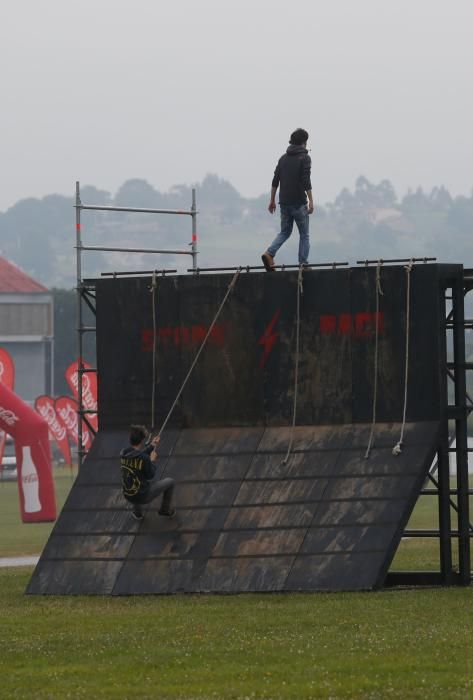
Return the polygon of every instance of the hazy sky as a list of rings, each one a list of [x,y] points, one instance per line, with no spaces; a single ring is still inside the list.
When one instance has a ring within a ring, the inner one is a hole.
[[[299,2],[252,0],[4,0],[0,10],[0,166],[1,170],[0,211],[22,198],[56,192],[73,194],[75,180],[114,191],[127,179],[139,176],[163,191],[177,183],[192,183],[213,172],[230,180],[243,195],[255,196],[267,191],[277,157],[285,150],[290,131],[301,125],[309,131],[315,196],[323,204],[362,173],[372,180],[390,179],[401,194],[410,186],[444,184],[454,193],[469,194],[473,186],[473,79],[473,0],[304,0]]]

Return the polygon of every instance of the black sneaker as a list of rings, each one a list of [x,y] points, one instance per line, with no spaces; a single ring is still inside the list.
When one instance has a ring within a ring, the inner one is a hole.
[[[139,511],[132,510],[132,517],[137,521],[142,521],[144,518],[144,516],[142,512],[137,512]]]
[[[169,510],[171,511],[166,511],[161,509],[157,512],[162,516],[167,517],[170,519],[174,518],[176,514],[176,510],[174,509]]]

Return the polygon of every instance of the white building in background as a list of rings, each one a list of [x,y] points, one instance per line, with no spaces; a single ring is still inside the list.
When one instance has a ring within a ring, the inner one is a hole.
[[[14,391],[25,401],[32,402],[39,394],[53,394],[53,297],[49,290],[29,276],[14,264],[0,256],[0,346],[9,352],[15,362],[15,384]]]

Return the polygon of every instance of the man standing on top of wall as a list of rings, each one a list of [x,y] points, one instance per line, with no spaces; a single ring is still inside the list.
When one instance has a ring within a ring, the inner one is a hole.
[[[276,209],[275,199],[278,186],[280,186],[279,200],[281,217],[281,231],[262,256],[263,263],[267,271],[275,271],[274,258],[279,249],[291,235],[294,221],[298,227],[300,239],[299,244],[299,265],[307,265],[310,246],[309,239],[309,214],[313,213],[314,209],[311,180],[311,159],[306,148],[309,135],[306,130],[300,128],[291,133],[290,144],[285,153],[279,160],[274,173],[268,210],[272,215]]]

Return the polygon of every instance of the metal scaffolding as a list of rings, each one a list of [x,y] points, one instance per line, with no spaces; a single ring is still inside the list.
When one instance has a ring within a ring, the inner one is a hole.
[[[460,274],[457,266],[452,266],[452,274],[439,279],[439,305],[444,322],[439,338],[441,365],[438,379],[443,403],[443,412],[436,459],[428,475],[428,480],[434,488],[423,488],[419,495],[436,497],[438,506],[438,528],[426,529],[404,529],[403,536],[410,538],[436,538],[439,542],[439,572],[415,571],[389,572],[386,585],[470,585],[472,580],[471,561],[471,543],[473,539],[473,527],[470,514],[469,503],[473,490],[469,483],[468,456],[473,450],[468,447],[467,426],[468,417],[473,411],[473,399],[467,391],[466,372],[473,370],[473,363],[465,361],[465,329],[473,327],[473,320],[465,319],[464,306],[464,297],[473,290],[473,269],[462,269]],[[454,452],[456,457],[456,484],[452,485],[449,456]],[[452,542],[456,539],[458,550],[458,564],[453,564]],[[457,525],[452,527],[452,514]]]
[[[78,467],[81,468],[85,452],[82,445],[83,435],[83,420],[94,436],[95,431],[88,419],[88,415],[97,413],[97,411],[84,408],[82,378],[85,373],[97,373],[97,368],[85,368],[83,361],[83,337],[86,332],[95,332],[95,326],[88,326],[84,325],[83,303],[95,314],[95,287],[92,282],[84,280],[82,276],[82,255],[84,251],[141,253],[150,254],[177,255],[187,255],[192,257],[192,267],[190,271],[197,272],[197,221],[196,190],[192,188],[192,197],[190,210],[124,207],[101,205],[91,205],[82,203],[80,195],[80,182],[76,181],[75,209],[76,213],[76,262],[77,284],[78,359]],[[165,214],[191,217],[192,228],[190,249],[176,249],[132,248],[84,245],[82,241],[82,231],[81,212],[84,210],[107,212],[118,212],[143,214]],[[177,270],[154,270],[150,273],[166,274]]]

